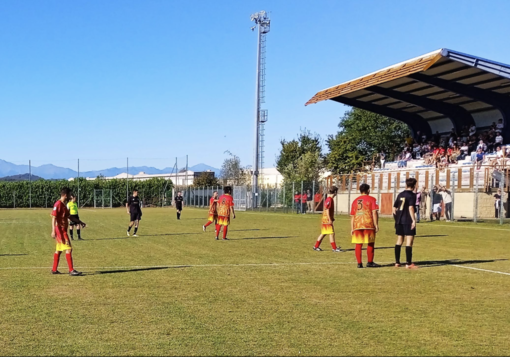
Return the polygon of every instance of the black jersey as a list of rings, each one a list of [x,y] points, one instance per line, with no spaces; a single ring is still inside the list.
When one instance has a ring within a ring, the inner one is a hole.
[[[176,207],[182,207],[183,201],[183,196],[176,196],[175,199]]]
[[[433,191],[433,204],[441,204],[443,202],[443,198],[441,194],[439,192],[435,191]]]
[[[412,224],[413,220],[409,211],[409,207],[416,207],[416,194],[409,190],[405,190],[399,194],[396,199],[393,207],[397,209],[395,217],[395,224]]]
[[[130,196],[127,202],[130,212],[136,212],[141,211],[140,203],[140,199],[139,196]]]

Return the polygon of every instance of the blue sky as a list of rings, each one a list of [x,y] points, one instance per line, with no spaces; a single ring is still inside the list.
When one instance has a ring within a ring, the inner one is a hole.
[[[84,170],[124,165],[126,157],[131,157],[132,164],[145,164],[159,167],[172,166],[176,157],[189,156],[190,165],[203,162],[219,168],[227,150],[240,156],[243,164],[252,165],[256,44],[256,33],[251,31],[250,14],[262,10],[269,11],[273,23],[267,39],[266,107],[269,111],[269,121],[266,126],[266,166],[273,166],[281,138],[293,139],[303,127],[324,137],[335,132],[346,107],[330,101],[305,107],[304,103],[318,91],[392,64],[444,47],[510,64],[510,49],[508,45],[510,1],[431,0],[427,1],[300,1],[210,1],[127,1],[62,1],[4,1],[0,2],[0,118],[3,134],[0,143],[0,158],[22,164],[32,159],[34,164],[51,163],[71,167],[79,157]]]

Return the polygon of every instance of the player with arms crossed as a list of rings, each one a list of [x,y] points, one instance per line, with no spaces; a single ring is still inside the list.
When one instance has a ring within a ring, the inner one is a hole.
[[[362,259],[362,250],[363,244],[367,244],[367,255],[368,261],[366,267],[369,268],[373,268],[380,267],[380,265],[373,262],[375,245],[376,234],[379,230],[378,221],[378,212],[379,208],[377,201],[374,197],[369,196],[370,190],[370,186],[367,184],[361,184],[359,188],[361,195],[353,201],[351,208],[351,225],[352,243],[356,243],[355,252],[358,265],[357,268],[363,268]]]
[[[397,196],[393,208],[393,214],[395,221],[395,225],[397,240],[395,247],[395,267],[401,267],[400,261],[401,249],[405,236],[406,244],[406,256],[407,260],[406,265],[406,269],[417,269],[418,267],[412,263],[412,249],[414,238],[416,234],[415,208],[416,204],[416,194],[413,192],[417,182],[416,178],[408,178],[406,181],[406,189]]]
[[[219,240],[219,234],[222,226],[223,228],[223,240],[227,240],[227,235],[228,227],[230,223],[230,219],[231,215],[235,220],[236,217],[234,209],[234,203],[232,195],[232,188],[229,186],[224,187],[224,188],[224,194],[219,197],[217,205],[218,209],[218,220],[216,226],[216,240]]]
[[[329,188],[327,197],[324,203],[324,207],[323,212],[321,233],[318,238],[313,249],[316,251],[322,251],[320,245],[323,239],[328,234],[330,238],[330,243],[332,247],[333,252],[341,252],[341,248],[336,246],[335,237],[334,227],[333,223],[335,219],[334,218],[334,198],[336,197],[338,189],[335,185]]]
[[[71,194],[71,199],[69,203],[68,202],[67,207],[70,213],[70,217],[74,217],[78,219],[79,221],[78,206],[76,200],[77,200],[76,196],[73,194]],[[70,224],[69,231],[71,240],[74,240],[73,234],[75,226],[77,231],[78,240],[84,240],[81,236],[81,225],[70,219],[69,226]]]
[[[61,252],[66,251],[66,258],[69,269],[69,275],[74,276],[79,276],[83,273],[76,271],[73,267],[72,250],[71,243],[67,234],[68,224],[68,219],[84,227],[87,225],[74,216],[70,216],[69,211],[66,205],[69,200],[70,194],[70,188],[63,188],[61,191],[61,197],[55,204],[51,215],[52,217],[52,231],[51,236],[56,239],[56,250],[54,256],[54,260],[52,274],[61,274],[58,270],[57,271]]]
[[[205,233],[207,227],[213,223],[214,221],[215,225],[217,225],[218,217],[217,209],[218,197],[218,193],[219,192],[215,191],[213,193],[213,197],[211,197],[210,202],[209,214],[208,221],[204,226],[203,224],[203,230]]]
[[[180,220],[181,213],[183,208],[183,201],[184,199],[182,195],[182,192],[178,192],[178,193],[174,200],[175,201],[175,205],[177,212],[177,219]]]
[[[130,231],[133,225],[135,226],[133,237],[137,237],[137,233],[142,215],[140,203],[140,199],[138,196],[138,190],[134,188],[132,196],[129,197],[126,203],[127,212],[130,216],[130,223],[127,230],[127,236],[130,236]]]

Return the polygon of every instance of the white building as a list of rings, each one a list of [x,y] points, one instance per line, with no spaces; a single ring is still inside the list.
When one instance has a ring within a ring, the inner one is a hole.
[[[196,177],[200,176],[204,172],[197,172],[189,170],[182,170],[181,172],[175,173],[152,174],[148,174],[144,172],[140,172],[136,175],[125,173],[121,173],[115,176],[111,177],[103,177],[107,180],[116,179],[127,179],[138,181],[143,181],[155,178],[171,179],[173,183],[179,186],[185,186],[192,185]],[[86,180],[95,180],[96,178],[87,177]],[[213,172],[211,171],[203,171],[206,172]]]

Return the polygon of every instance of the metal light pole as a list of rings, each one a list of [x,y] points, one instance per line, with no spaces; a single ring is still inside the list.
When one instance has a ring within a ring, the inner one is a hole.
[[[261,11],[250,16],[252,21],[256,22],[252,29],[258,28],[257,62],[256,79],[256,94],[255,117],[255,130],[254,163],[252,181],[252,208],[257,208],[258,204],[258,175],[259,177],[260,149],[259,145],[260,143],[261,105],[263,98],[264,84],[263,84],[265,76],[265,72],[263,59],[261,55],[262,44],[265,43],[265,35],[270,31],[270,19],[265,11]],[[264,114],[264,121],[266,116]]]

